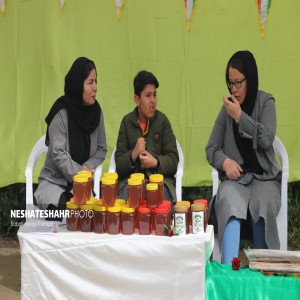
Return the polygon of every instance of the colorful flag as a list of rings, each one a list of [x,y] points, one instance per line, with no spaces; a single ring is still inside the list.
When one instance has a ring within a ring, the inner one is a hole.
[[[268,13],[271,4],[271,0],[256,0],[256,2],[258,10],[258,20],[260,29],[260,33],[261,37],[264,37],[265,35],[267,21]]]
[[[2,14],[4,15],[6,11],[5,2],[5,0],[0,0],[0,6]]]
[[[60,11],[60,14],[61,16],[65,5],[65,0],[58,0],[58,3]]]
[[[122,11],[124,6],[125,0],[114,0],[115,6],[117,13],[117,19],[119,20],[121,19]]]
[[[188,31],[190,31],[191,27],[192,19],[194,11],[198,2],[198,0],[184,0],[186,12],[186,17],[187,21]]]

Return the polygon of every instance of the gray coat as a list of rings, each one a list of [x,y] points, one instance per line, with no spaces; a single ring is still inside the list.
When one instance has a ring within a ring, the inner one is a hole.
[[[234,216],[241,219],[246,219],[248,207],[255,222],[261,217],[265,220],[265,226],[266,243],[269,248],[276,249],[280,247],[276,220],[280,207],[280,188],[281,172],[276,160],[274,150],[272,146],[276,131],[276,120],[275,101],[272,95],[262,91],[258,91],[256,103],[251,117],[242,111],[239,126],[239,131],[240,135],[251,140],[259,162],[263,170],[263,175],[247,173],[237,181],[228,180],[224,174],[223,174],[217,195],[215,205],[218,222],[218,235],[220,243],[226,225],[230,217]],[[223,106],[216,120],[208,143],[206,147],[206,154],[208,162],[214,167],[220,170],[224,160],[228,157],[236,161],[240,164],[244,164],[235,142],[232,125],[232,119],[227,113]]]
[[[60,197],[61,193],[65,191],[69,182],[73,183],[73,177],[78,171],[82,170],[82,166],[73,160],[70,155],[70,150],[68,134],[68,117],[66,109],[62,109],[54,117],[49,127],[49,136],[50,144],[49,144],[44,166],[41,171],[39,178],[39,186],[35,193],[35,198],[40,208],[46,209],[49,204],[57,205]],[[104,161],[107,150],[103,111],[101,111],[100,122],[98,127],[90,135],[91,140],[90,151],[90,157],[84,164],[89,168],[94,169]]]

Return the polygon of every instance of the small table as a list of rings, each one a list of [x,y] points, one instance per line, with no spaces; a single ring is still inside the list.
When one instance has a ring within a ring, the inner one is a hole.
[[[18,235],[21,253],[21,289],[22,299],[87,299],[201,299],[205,299],[205,265],[212,252],[214,239],[213,226],[208,226],[206,233],[197,235],[191,234],[184,236],[175,236],[171,237],[150,235],[144,236],[136,234],[132,235],[116,235],[76,232],[67,231],[63,225],[57,233],[38,233],[28,232],[28,224],[25,223],[19,230]]]
[[[300,299],[300,278],[277,276],[266,276],[257,271],[253,271],[248,268],[242,268],[237,271],[232,270],[232,266],[228,264],[221,264],[217,261],[208,262],[206,266],[206,300],[238,299],[248,300],[267,299],[277,300],[294,299]]]

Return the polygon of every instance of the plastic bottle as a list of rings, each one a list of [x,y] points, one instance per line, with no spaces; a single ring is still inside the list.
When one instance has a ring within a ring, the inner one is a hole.
[[[196,234],[197,233],[204,233],[205,231],[205,204],[203,203],[195,203],[191,205],[192,217],[192,233]]]
[[[89,232],[93,231],[93,218],[94,214],[93,207],[95,205],[91,204],[82,204],[84,205],[80,205],[80,210],[79,215],[80,219],[80,227],[81,231],[85,232]]]
[[[151,233],[152,214],[152,210],[150,208],[141,206],[138,209],[138,224],[139,234],[142,235],[150,235]]]
[[[146,201],[147,205],[149,208],[153,208],[157,207],[159,203],[158,200],[158,184],[156,183],[150,183],[146,185]]]
[[[141,195],[140,202],[142,204],[146,203],[145,198],[146,198],[145,193],[145,175],[142,173],[132,173],[130,177],[130,178],[139,179],[142,181],[141,191]]]
[[[106,231],[107,222],[106,221],[106,209],[104,206],[96,204],[95,206],[94,204],[94,215],[93,219],[94,227],[94,232],[97,233],[105,233]]]
[[[164,235],[164,234],[166,227],[166,225],[169,229],[170,225],[168,221],[169,219],[169,211],[168,207],[164,206],[166,207],[158,207],[154,209],[155,227],[155,234],[160,236]]]
[[[109,207],[113,207],[115,204],[116,199],[115,196],[116,183],[116,179],[109,177],[103,177],[101,181],[102,183],[102,198],[103,204],[106,208]]]
[[[134,208],[124,205],[122,206],[121,215],[121,221],[122,233],[126,235],[130,235],[134,233],[135,227],[135,210]]]
[[[128,181],[128,202],[129,206],[135,209],[139,208],[138,207],[141,203],[142,181],[143,180],[133,178],[129,178]]]
[[[180,235],[184,235],[189,233],[189,223],[188,212],[188,208],[186,204],[176,204],[174,207],[174,225],[179,236]]]
[[[78,205],[73,202],[68,201],[66,204],[66,207],[69,212],[69,216],[66,219],[66,224],[67,230],[71,231],[75,231],[79,230],[79,205]]]
[[[76,175],[75,175],[73,179],[73,188],[74,200],[75,204],[81,205],[86,203],[87,199],[88,178],[86,176]]]
[[[151,175],[150,175],[149,179],[151,183],[157,183],[158,185],[158,198],[159,204],[161,204],[163,200],[164,196],[164,176],[161,174],[153,174]]]
[[[121,233],[120,232],[120,220],[121,210],[121,206],[117,205],[116,206],[110,207],[107,208],[107,231],[108,233],[113,235]]]

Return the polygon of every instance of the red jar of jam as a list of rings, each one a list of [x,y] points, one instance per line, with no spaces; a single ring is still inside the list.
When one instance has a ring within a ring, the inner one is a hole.
[[[79,230],[79,205],[78,205],[73,202],[70,202],[70,201],[66,203],[66,207],[68,212],[68,215],[66,219],[66,224],[67,230],[71,231],[75,231]]]
[[[94,231],[96,233],[105,233],[106,231],[106,224],[107,226],[106,217],[106,209],[104,206],[97,204],[95,204],[94,207],[94,217],[93,215]]]
[[[81,205],[86,203],[87,198],[88,186],[88,178],[84,176],[76,175],[75,175],[73,179],[73,188],[74,200],[75,204]]]
[[[140,179],[130,178],[128,180],[128,202],[129,206],[135,209],[137,209],[141,202],[142,183],[142,182]]]
[[[158,185],[158,198],[159,204],[161,204],[163,200],[164,196],[164,176],[161,174],[152,174],[154,175],[150,175],[149,179],[151,183],[157,183]]]
[[[84,205],[80,205],[80,210],[79,214],[80,226],[81,231],[85,232],[89,232],[93,231],[93,219],[94,213],[93,208],[93,204],[82,204]]]
[[[155,227],[155,234],[158,235],[164,235],[165,229],[167,225],[168,229],[170,226],[169,222],[168,224],[169,216],[169,211],[167,207],[158,207],[154,209]]]
[[[135,210],[134,208],[124,205],[122,206],[121,215],[121,221],[122,233],[126,235],[130,235],[134,233],[135,227]]]
[[[158,184],[156,183],[150,183],[146,185],[146,199],[147,205],[149,208],[153,208],[157,207],[159,203],[158,196]]]
[[[114,235],[120,233],[120,222],[121,206],[117,206],[119,205],[116,206],[107,208],[107,233]]]
[[[116,186],[116,180],[113,178],[107,177],[103,177],[102,180],[102,198],[103,204],[106,208],[108,207],[112,207],[115,205],[116,197],[116,190],[115,192]]]
[[[150,235],[151,233],[152,214],[152,209],[149,209],[151,208],[141,206],[141,207],[138,208],[138,224],[139,234],[142,235]]]
[[[146,203],[145,198],[145,175],[142,173],[135,173],[131,174],[130,178],[138,179],[142,181],[141,192],[140,203],[142,204]]]

